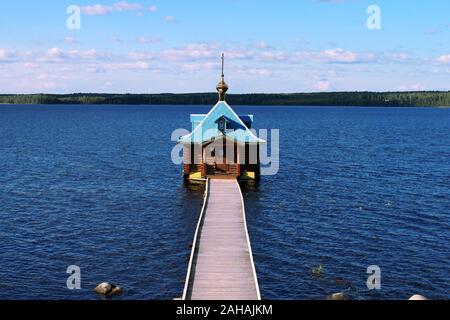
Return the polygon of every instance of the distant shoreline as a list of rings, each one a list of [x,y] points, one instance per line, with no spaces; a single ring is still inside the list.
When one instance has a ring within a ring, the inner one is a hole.
[[[337,92],[317,93],[255,94],[227,94],[227,102],[233,105],[242,105],[267,106],[271,105],[280,106],[363,106],[386,107],[450,107],[450,91],[413,91],[409,92]],[[51,104],[73,104],[86,105],[90,104],[109,105],[211,105],[217,103],[217,93],[195,93],[173,94],[166,93],[156,94],[113,94],[91,93],[76,93],[74,94],[0,94],[0,104],[28,104],[32,105]]]

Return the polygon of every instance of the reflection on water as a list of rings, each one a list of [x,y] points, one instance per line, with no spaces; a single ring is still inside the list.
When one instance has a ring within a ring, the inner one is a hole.
[[[239,184],[241,188],[242,193],[245,194],[246,194],[250,192],[258,192],[259,190],[260,179],[257,180],[245,180],[239,181]]]
[[[199,192],[203,194],[205,189],[205,182],[201,181],[190,181],[183,179],[183,185],[185,189],[189,192],[195,193],[199,193]]]

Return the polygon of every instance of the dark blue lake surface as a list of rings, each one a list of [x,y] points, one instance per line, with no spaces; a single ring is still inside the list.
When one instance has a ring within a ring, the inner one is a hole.
[[[402,108],[236,107],[236,112],[255,114],[255,127],[280,129],[280,170],[277,176],[263,177],[258,187],[244,189],[249,229],[263,299],[323,299],[330,293],[344,291],[354,299],[406,299],[417,293],[434,299],[450,297],[450,109]],[[110,281],[125,287],[125,293],[116,299],[170,299],[181,296],[193,236],[202,201],[202,187],[189,188],[183,185],[180,166],[172,164],[170,154],[174,144],[169,138],[175,128],[190,128],[189,113],[207,113],[211,107],[191,106],[0,106],[0,299],[99,299],[91,290],[100,282]],[[82,290],[70,291],[66,287],[68,265],[80,265],[82,276]],[[377,264],[381,269],[381,291],[368,291],[366,268]],[[324,269],[322,277],[313,276],[310,269],[322,264]]]

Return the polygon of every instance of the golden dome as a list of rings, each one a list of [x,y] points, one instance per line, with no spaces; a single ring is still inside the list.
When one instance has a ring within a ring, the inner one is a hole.
[[[225,101],[225,97],[227,90],[228,92],[229,87],[226,83],[224,79],[224,54],[222,54],[222,72],[221,79],[218,84],[216,88],[219,94],[219,101]]]

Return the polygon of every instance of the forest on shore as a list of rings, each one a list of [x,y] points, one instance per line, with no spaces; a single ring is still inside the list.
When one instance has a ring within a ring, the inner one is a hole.
[[[450,91],[417,91],[413,92],[342,92],[308,93],[270,94],[227,94],[227,102],[232,105],[277,105],[284,106],[288,105],[297,106],[417,106],[450,107]],[[85,93],[76,93],[74,94],[0,94],[0,104],[96,104],[131,105],[210,105],[217,103],[217,93],[156,94],[107,94]]]

